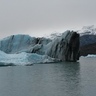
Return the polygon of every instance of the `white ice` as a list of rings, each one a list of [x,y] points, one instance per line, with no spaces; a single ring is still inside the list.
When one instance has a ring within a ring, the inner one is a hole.
[[[33,64],[42,63],[54,62],[55,60],[55,59],[50,57],[46,55],[39,55],[35,53],[28,53],[24,52],[17,54],[7,54],[2,51],[0,51],[0,59],[1,65],[3,63],[5,65],[11,64],[16,65],[29,65]]]
[[[87,58],[91,58],[96,57],[96,55],[94,54],[89,54],[85,57]]]

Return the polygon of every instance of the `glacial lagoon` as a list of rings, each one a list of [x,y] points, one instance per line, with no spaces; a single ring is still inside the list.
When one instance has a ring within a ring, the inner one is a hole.
[[[31,66],[14,66],[0,67],[0,96],[96,96],[96,58],[85,58],[81,57],[79,61],[80,62],[67,62],[57,63],[39,64],[35,64]]]

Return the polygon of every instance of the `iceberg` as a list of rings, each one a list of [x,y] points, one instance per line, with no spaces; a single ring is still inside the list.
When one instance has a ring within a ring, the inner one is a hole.
[[[79,34],[77,32],[71,31],[67,31],[63,33],[61,34],[63,35],[58,36],[53,39],[42,37],[43,38],[38,38],[32,37],[28,35],[24,35],[18,34],[20,35],[14,35],[7,37],[2,40],[0,40],[0,62],[6,64],[11,64],[9,63],[16,65],[27,65],[39,63],[58,62],[56,61],[72,61],[77,62],[75,61],[79,60],[79,43],[80,45]]]

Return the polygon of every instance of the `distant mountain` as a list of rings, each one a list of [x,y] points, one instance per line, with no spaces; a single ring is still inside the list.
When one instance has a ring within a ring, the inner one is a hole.
[[[85,56],[89,54],[96,54],[96,29],[93,25],[91,26],[86,26],[81,29],[83,30],[78,31],[80,34],[80,47],[81,57],[82,55]]]
[[[91,44],[96,43],[96,35],[92,35],[90,34],[88,35],[89,34],[80,36],[80,45],[81,47],[87,45]]]
[[[87,56],[89,54],[93,54],[91,55],[96,54],[96,43],[92,43],[94,44],[83,45],[85,46],[80,47],[80,50],[81,56]]]
[[[62,36],[63,33],[55,32],[46,37],[44,38],[50,38],[52,40],[58,37]]]
[[[96,35],[96,29],[94,25],[90,25],[92,26],[84,26],[81,30],[77,31],[79,32],[81,36],[84,35]]]

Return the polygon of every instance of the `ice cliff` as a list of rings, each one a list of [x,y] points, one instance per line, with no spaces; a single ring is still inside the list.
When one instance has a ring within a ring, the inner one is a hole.
[[[4,61],[8,63],[15,63],[19,64],[17,63],[26,64],[24,63],[28,64],[39,63],[51,62],[55,62],[59,60],[60,61],[77,61],[79,58],[79,34],[78,34],[75,32],[71,31],[68,31],[64,32],[61,36],[57,37],[56,37],[52,40],[53,39],[48,39],[43,37],[41,38],[30,37],[29,35],[13,35],[3,39],[4,40],[0,40],[0,51],[1,49],[0,53],[1,57],[0,56],[0,61],[4,62]]]

